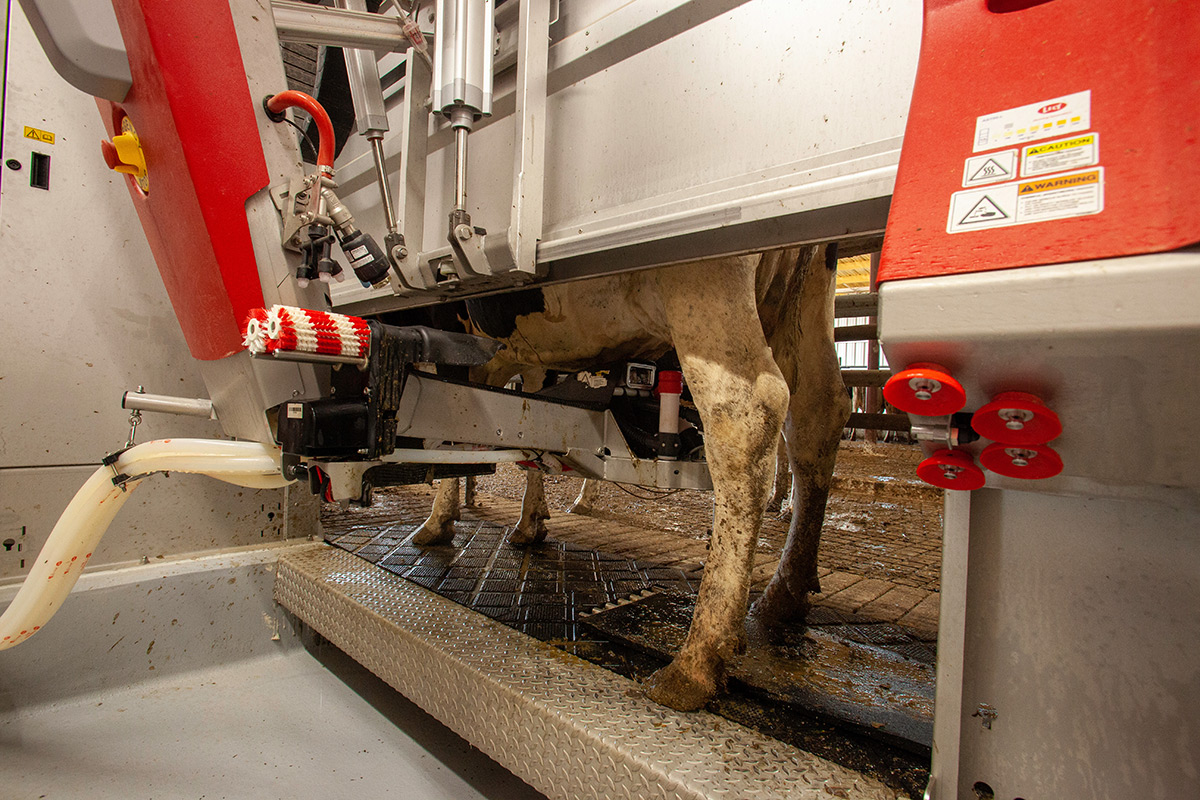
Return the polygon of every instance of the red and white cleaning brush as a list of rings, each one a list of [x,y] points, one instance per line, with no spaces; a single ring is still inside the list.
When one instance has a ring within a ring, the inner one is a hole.
[[[253,309],[246,320],[243,343],[252,354],[284,352],[311,353],[355,359],[365,359],[369,353],[371,332],[367,322],[360,318],[275,304],[270,310]]]

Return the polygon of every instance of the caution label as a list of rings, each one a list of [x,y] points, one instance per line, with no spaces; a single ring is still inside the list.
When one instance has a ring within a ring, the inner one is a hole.
[[[1017,165],[1017,150],[1012,149],[966,159],[962,183],[966,187],[1001,182],[1011,180],[1017,177],[1016,169]]]
[[[982,188],[957,192],[952,195],[946,231],[951,234],[1013,225],[1018,225],[1095,214],[1103,211],[1103,167],[1089,170],[1050,176],[1036,180],[1011,182]]]
[[[55,144],[55,134],[51,132],[39,129],[29,126],[23,126],[24,133],[24,137],[49,144]]]
[[[1021,176],[1026,177],[1047,174],[1099,164],[1098,133],[1091,132],[1084,135],[1049,143],[1027,146],[1021,150]]]

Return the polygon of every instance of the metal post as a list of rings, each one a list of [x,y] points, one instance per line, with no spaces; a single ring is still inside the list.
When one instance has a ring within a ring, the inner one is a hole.
[[[398,226],[395,207],[387,177],[384,154],[381,137],[372,137],[370,141],[376,168],[376,175],[381,195],[388,233],[393,234],[397,232]]]
[[[454,127],[455,141],[455,211],[466,211],[466,203],[467,161],[468,155],[467,146],[469,130],[468,126],[458,126]]]
[[[536,249],[542,234],[546,132],[547,81],[549,44],[550,4],[548,0],[520,0],[519,13],[515,133],[516,146],[511,217],[508,233],[508,245],[517,271],[533,275],[537,272]]]
[[[882,402],[881,389],[877,387],[868,387],[865,392],[865,403],[864,414],[880,414]],[[879,371],[880,353],[880,345],[877,337],[868,341],[867,370]],[[871,253],[870,268],[870,290],[874,293],[878,291],[877,281],[880,258],[880,253]],[[865,431],[865,443],[874,445],[878,439],[878,431],[872,428]],[[877,324],[877,317],[873,314],[868,319],[870,324]]]
[[[426,104],[429,98],[432,84],[432,71],[430,65],[420,58],[413,58],[411,51],[407,61],[402,108],[403,127],[402,131],[400,172],[401,184],[396,204],[397,217],[401,222],[405,243],[404,247],[392,248],[390,253],[403,285],[412,290],[425,290],[436,287],[436,280],[428,267],[422,268],[418,254],[424,243],[424,215],[429,119]]]

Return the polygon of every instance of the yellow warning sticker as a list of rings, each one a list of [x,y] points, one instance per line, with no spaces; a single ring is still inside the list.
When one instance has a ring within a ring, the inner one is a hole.
[[[29,126],[23,126],[24,133],[24,137],[49,144],[55,144],[55,134],[51,132],[39,129]]]
[[[1087,172],[1049,178],[1042,180],[1020,183],[1018,190],[1018,196],[1024,196],[1041,192],[1053,191],[1067,188],[1083,186],[1090,184],[1098,184],[1100,180],[1100,170],[1092,170]]]
[[[1033,145],[1023,148],[1021,155],[1021,177],[1029,177],[1099,164],[1099,133],[1091,132],[1087,134],[1044,144]]]

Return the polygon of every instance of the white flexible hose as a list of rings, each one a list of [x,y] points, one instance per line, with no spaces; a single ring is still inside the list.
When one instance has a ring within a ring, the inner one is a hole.
[[[278,449],[260,443],[194,439],[170,439],[140,444],[124,452],[113,466],[100,467],[85,483],[62,513],[15,598],[0,618],[0,651],[26,640],[42,628],[64,602],[105,531],[141,480],[126,482],[123,488],[112,484],[113,474],[120,473],[135,478],[162,471],[204,474],[232,484],[253,488],[280,488],[288,483],[280,473],[280,455]]]

